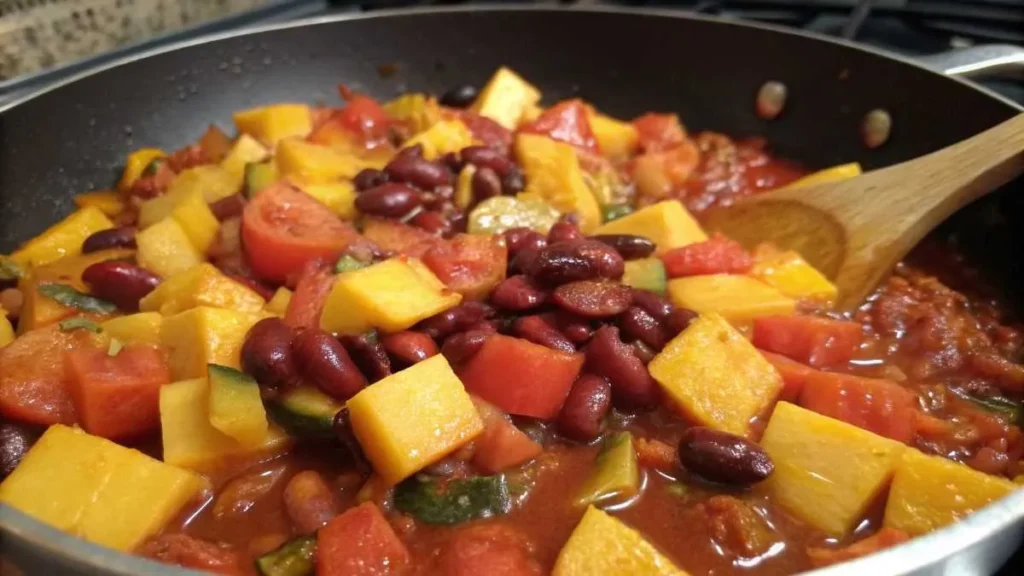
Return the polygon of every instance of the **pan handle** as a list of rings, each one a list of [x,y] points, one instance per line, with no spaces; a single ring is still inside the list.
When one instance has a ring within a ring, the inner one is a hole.
[[[999,77],[1024,79],[1024,48],[1008,44],[990,44],[964,48],[915,58],[916,60],[932,69],[950,76],[965,78]]]

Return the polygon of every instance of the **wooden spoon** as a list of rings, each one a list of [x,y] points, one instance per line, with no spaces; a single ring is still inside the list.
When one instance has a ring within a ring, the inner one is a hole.
[[[749,247],[759,242],[770,242],[781,248],[796,250],[810,263],[835,282],[839,290],[838,309],[849,310],[859,305],[870,292],[925,235],[957,210],[1024,173],[1024,113],[964,141],[916,159],[867,173],[851,179],[795,189],[782,189],[758,195],[729,207],[717,208],[706,213],[703,219],[709,229],[720,231]]]

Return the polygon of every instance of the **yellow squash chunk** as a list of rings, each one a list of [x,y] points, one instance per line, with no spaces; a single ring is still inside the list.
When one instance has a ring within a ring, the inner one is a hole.
[[[126,344],[141,344],[157,346],[160,344],[160,334],[163,318],[158,312],[141,312],[133,314],[112,318],[101,323],[101,327],[106,334]]]
[[[7,311],[0,307],[0,349],[13,341],[15,337],[13,326],[7,316]]]
[[[376,472],[387,484],[395,484],[457,449],[483,431],[483,423],[469,395],[443,355],[436,355],[384,379],[363,390],[349,400],[347,405],[354,433]]]
[[[632,234],[646,237],[656,244],[658,254],[671,249],[707,240],[707,236],[698,223],[680,202],[673,200],[666,200],[643,208],[623,217],[604,224],[596,229],[593,234]]]
[[[229,309],[242,312],[256,313],[263,309],[265,302],[263,298],[253,290],[230,278],[211,264],[203,263],[168,278],[149,294],[140,301],[139,306],[142,311],[156,311],[166,316],[173,315],[192,308],[203,306]]]
[[[622,575],[643,576],[687,576],[687,573],[677,567],[642,536],[639,532],[607,513],[593,506],[589,506],[557,557],[551,576],[618,576]]]
[[[246,133],[271,146],[275,145],[283,139],[291,137],[307,137],[312,130],[312,117],[310,108],[303,104],[285,103],[250,109],[235,113],[232,118],[239,132]]]
[[[434,97],[420,93],[409,93],[401,96],[383,105],[384,110],[392,118],[405,124],[413,135],[427,130],[440,119],[440,108],[437,101]]]
[[[327,298],[320,321],[321,328],[330,332],[346,334],[360,334],[372,328],[378,328],[388,332],[395,332],[407,329],[417,322],[459,304],[462,296],[449,290],[421,263],[415,259],[399,257],[340,275]]]
[[[276,427],[270,425],[262,442],[257,446],[244,446],[236,440],[218,430],[210,423],[208,411],[210,388],[206,377],[175,382],[161,387],[159,400],[164,461],[170,464],[196,470],[211,471],[223,465],[226,458],[250,455],[276,453],[287,449],[291,443],[289,437]]]
[[[537,105],[541,98],[541,94],[539,90],[527,82],[510,69],[503,67],[498,69],[485,86],[471,107],[472,111],[489,118],[508,129],[515,129],[526,110]]]
[[[217,165],[202,165],[187,169],[176,176],[163,195],[143,202],[139,208],[139,226],[143,228],[149,227],[170,216],[176,206],[184,199],[197,192],[201,194],[204,201],[210,204],[237,193],[240,189],[241,181],[235,178],[231,173]]]
[[[250,376],[234,369],[211,364],[208,368],[208,380],[210,389],[209,408],[209,419],[212,426],[246,447],[259,447],[266,438],[269,425],[257,382]]]
[[[171,212],[171,217],[179,223],[198,252],[205,254],[218,235],[220,224],[204,199],[201,191],[194,191],[180,200]]]
[[[160,530],[182,507],[205,488],[205,481],[193,473],[162,463],[140,453],[109,441],[63,425],[54,425],[47,430],[16,469],[0,486],[0,500],[45,523],[90,541],[124,551],[130,550]]]
[[[986,474],[964,465],[939,456],[926,455],[914,449],[907,449],[896,467],[885,510],[884,525],[904,531],[911,535],[919,535],[953,523],[1021,487],[1006,479]]]
[[[20,266],[41,266],[68,256],[80,255],[83,241],[96,232],[114,227],[113,222],[96,206],[89,206],[78,210],[29,241],[10,256]]]
[[[748,435],[750,419],[765,411],[776,398],[783,387],[782,379],[774,368],[747,339],[720,316],[712,312],[701,315],[669,343],[649,364],[648,369],[668,397],[692,420],[702,425],[739,435]]]
[[[854,162],[823,169],[801,178],[789,184],[784,188],[791,189],[802,188],[822,184],[839,181],[855,177],[863,173],[859,163]]]
[[[471,133],[464,123],[459,120],[446,120],[437,122],[428,129],[416,135],[404,143],[405,147],[421,144],[423,148],[424,157],[431,160],[436,159],[445,154],[458,151],[473,144],[473,138]]]
[[[281,317],[285,315],[293,295],[292,291],[285,287],[280,287],[274,294],[270,301],[268,301],[263,309],[268,313]]]
[[[737,324],[762,316],[794,313],[795,300],[784,295],[777,289],[749,276],[721,274],[694,276],[669,280],[667,288],[672,303],[679,307],[684,307],[701,313],[714,312]]]
[[[207,364],[217,364],[240,369],[240,351],[246,335],[254,323],[266,316],[224,309],[201,306],[165,318],[161,327],[161,345],[167,351],[172,380],[206,377]]]
[[[85,208],[91,206],[96,207],[108,217],[114,217],[119,215],[125,210],[126,206],[122,197],[118,192],[109,190],[103,190],[79,194],[73,197],[73,201],[78,208]]]
[[[457,177],[453,200],[455,206],[462,210],[467,210],[472,203],[473,199],[472,181],[477,168],[471,164],[467,164],[459,173]]]
[[[834,537],[843,537],[858,524],[871,504],[886,488],[905,447],[901,443],[879,436],[855,426],[821,415],[786,402],[778,402],[760,443],[772,459],[775,469],[763,485],[774,501],[802,520]]]
[[[174,219],[166,219],[138,233],[136,237],[138,264],[162,277],[167,278],[188,270],[203,262],[203,255],[196,249],[184,228]]]
[[[154,148],[141,148],[133,152],[127,157],[122,175],[117,187],[119,190],[126,191],[141,177],[144,170],[153,160],[165,157],[166,153],[162,150]]]
[[[629,156],[635,152],[639,143],[639,135],[637,130],[631,123],[622,121],[597,113],[589,114],[590,125],[602,154],[610,158],[617,158]]]
[[[837,297],[837,288],[821,273],[807,262],[795,251],[780,251],[770,247],[761,246],[755,252],[755,263],[750,274],[765,283],[777,289],[786,296],[798,299],[808,299],[834,303]]]
[[[242,134],[236,140],[225,158],[220,162],[220,166],[237,180],[240,187],[244,177],[246,164],[255,163],[264,161],[269,155],[269,151],[259,142],[248,134]]]
[[[326,182],[342,179],[351,179],[363,169],[375,166],[370,162],[353,154],[342,153],[328,147],[296,139],[289,139],[281,142],[277,147],[276,162],[279,174],[283,177],[288,177],[309,182]]]
[[[601,224],[601,211],[597,201],[584,180],[583,172],[574,148],[569,145],[541,135],[529,134],[519,134],[515,141],[516,154],[522,165],[526,180],[526,188],[519,198],[532,198],[546,201],[563,213],[575,213],[579,216],[581,231],[589,233]]]
[[[302,191],[316,199],[329,208],[344,220],[354,220],[358,214],[354,204],[356,195],[354,186],[350,180],[343,180],[328,182],[305,181],[303,178],[293,179],[293,184]]]

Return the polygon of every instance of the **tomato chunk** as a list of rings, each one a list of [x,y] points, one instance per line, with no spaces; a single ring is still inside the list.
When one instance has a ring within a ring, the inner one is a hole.
[[[647,113],[633,120],[632,124],[637,129],[640,147],[643,152],[659,152],[673,148],[683,143],[686,139],[686,134],[676,114]]]
[[[579,149],[595,154],[599,153],[597,141],[591,128],[585,105],[581,100],[576,99],[561,102],[546,110],[532,122],[522,127],[520,131],[529,133],[546,135],[555,140],[567,143]]]
[[[914,393],[889,380],[865,378],[844,374],[814,371],[805,382],[800,394],[800,405],[821,414],[846,422],[875,433],[904,443],[909,442],[914,432],[917,397]]]
[[[444,240],[422,229],[391,220],[379,219],[367,219],[363,228],[363,234],[366,239],[376,244],[383,250],[396,252],[411,257],[420,258],[430,249]]]
[[[324,305],[336,278],[332,265],[323,260],[314,260],[306,263],[297,283],[295,290],[287,308],[284,320],[286,324],[293,328],[304,328],[319,327],[319,321]]]
[[[681,144],[669,149],[644,153],[632,161],[630,170],[639,193],[646,198],[662,199],[667,197],[674,191],[683,187],[697,168],[701,160],[700,151],[692,141],[684,140]]]
[[[485,145],[496,149],[505,153],[511,147],[513,136],[511,131],[491,119],[469,111],[460,111],[457,116],[468,128],[475,140],[478,140]]]
[[[781,354],[798,361],[817,367],[830,367],[848,363],[861,343],[861,326],[854,322],[799,315],[774,315],[755,319],[752,340],[754,345],[760,349]]]
[[[473,463],[484,472],[492,474],[526,463],[540,454],[543,448],[508,420],[507,416],[494,406],[480,399],[473,399],[484,422],[484,431],[475,441],[475,449],[473,455]]]
[[[459,530],[443,547],[438,558],[436,573],[445,576],[477,576],[485,574],[489,576],[539,576],[542,572],[540,566],[531,557],[529,543],[525,536],[513,528],[502,524],[473,525]]]
[[[316,576],[367,576],[401,572],[410,562],[410,553],[375,504],[368,502],[350,509],[333,519],[317,533]]]
[[[339,90],[348,104],[337,114],[337,120],[342,127],[361,137],[365,143],[370,144],[381,141],[387,138],[391,122],[389,116],[380,104],[372,98],[362,94],[352,93],[343,86],[339,86]]]
[[[111,356],[106,349],[82,348],[68,354],[65,362],[69,379],[69,387],[80,423],[87,432],[113,440],[131,439],[157,429],[160,423],[159,404],[159,388],[170,381],[170,372],[162,353],[154,347],[133,345],[123,348],[116,356]]]
[[[753,266],[753,258],[740,244],[724,236],[716,234],[709,240],[680,247],[669,251],[661,256],[668,276],[673,278],[686,276],[718,274],[744,274]]]
[[[797,403],[802,389],[808,380],[820,371],[782,355],[769,352],[761,351],[762,355],[776,368],[783,380],[784,385],[779,397],[779,401],[786,401],[792,403]]]
[[[504,279],[507,265],[507,249],[497,236],[483,235],[458,234],[450,240],[438,242],[423,254],[422,259],[424,263],[443,282],[452,290],[461,294],[468,299],[484,299],[496,285]]]
[[[91,345],[89,333],[81,330],[66,332],[60,331],[56,324],[27,332],[0,350],[0,412],[3,416],[19,422],[43,425],[62,424],[75,424],[77,417],[73,401],[67,386],[67,380],[64,363],[66,353],[79,347]]]
[[[310,196],[284,183],[278,183],[264,190],[245,207],[242,223],[242,237],[247,260],[256,274],[263,279],[283,283],[292,275],[298,275],[307,262],[320,258],[333,261],[348,246],[360,237],[352,226],[341,220],[328,208]]]

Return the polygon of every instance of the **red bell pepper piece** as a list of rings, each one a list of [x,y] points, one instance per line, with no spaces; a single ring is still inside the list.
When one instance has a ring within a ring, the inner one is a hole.
[[[680,247],[664,253],[661,257],[664,263],[667,275],[671,278],[686,276],[718,274],[743,274],[750,270],[754,262],[752,256],[738,243],[724,236],[717,234],[705,241]]]
[[[64,363],[66,353],[77,348],[90,345],[90,333],[80,330],[64,333],[55,324],[25,333],[0,350],[0,415],[19,422],[48,426],[59,423],[70,425],[76,423],[77,417],[71,395],[67,388],[67,379]]]
[[[860,345],[862,334],[860,325],[855,322],[800,315],[776,315],[754,319],[752,344],[761,349],[781,354],[798,361],[816,367],[831,367],[848,363]]]
[[[686,141],[686,134],[676,114],[647,113],[633,120],[632,124],[637,129],[641,152],[659,152],[673,148]]]
[[[889,438],[905,443],[910,441],[914,433],[917,396],[909,390],[890,380],[865,378],[852,375],[814,371],[805,382],[800,394],[800,404],[804,407],[819,413],[851,424]]]
[[[599,150],[597,142],[591,127],[585,106],[581,100],[576,99],[561,102],[546,110],[533,121],[521,128],[521,132],[546,135],[555,140],[567,143],[579,149],[592,153],[599,154]]]
[[[410,562],[409,552],[375,504],[367,502],[349,510],[333,519],[317,533],[316,576],[374,576],[401,572]]]

